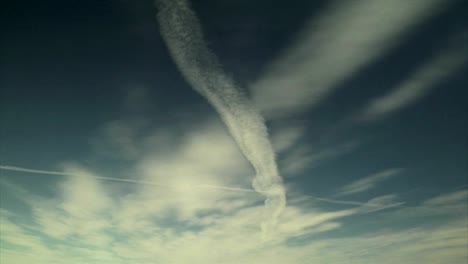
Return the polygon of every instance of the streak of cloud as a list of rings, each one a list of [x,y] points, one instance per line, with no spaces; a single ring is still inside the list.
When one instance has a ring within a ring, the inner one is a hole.
[[[435,55],[431,60],[416,71],[406,80],[402,84],[386,94],[373,100],[359,113],[357,118],[362,121],[373,121],[386,116],[399,110],[409,105],[430,92],[438,83],[451,74],[460,70],[468,59],[468,53],[465,46],[468,42],[466,37],[461,40],[465,45],[461,47],[451,47]]]
[[[0,166],[0,170],[13,171],[30,173],[37,174],[55,175],[68,176],[80,176],[69,173],[56,171],[40,170],[26,168],[13,166],[4,166]],[[153,182],[137,180],[118,178],[98,176],[93,176],[94,178],[99,180],[119,182],[135,184],[156,186],[161,187],[178,188],[178,186]],[[240,192],[252,192],[256,193],[255,190],[223,186],[211,185],[202,184],[198,185],[192,185],[187,187],[190,188],[216,189],[229,191]]]
[[[303,111],[321,102],[337,88],[340,83],[366,65],[384,54],[402,39],[407,32],[438,11],[442,10],[441,5],[446,1],[438,0],[417,0],[409,2],[404,0],[360,0],[356,1],[335,1],[318,17],[311,20],[303,29],[294,43],[281,54],[272,64],[268,66],[264,73],[251,88],[254,102],[265,113],[268,118],[285,117],[295,113]]]
[[[161,0],[155,2],[159,10],[157,15],[162,35],[174,60],[184,76],[194,89],[207,99],[211,105],[215,108],[244,155],[250,162],[257,173],[252,184],[255,190],[266,196],[265,207],[268,219],[261,224],[265,236],[276,223],[279,216],[285,207],[286,203],[285,189],[278,171],[274,152],[270,142],[264,120],[247,97],[235,83],[223,70],[217,58],[205,43],[201,27],[195,13],[191,10],[188,2],[184,0]]]
[[[379,183],[390,178],[395,176],[400,173],[403,169],[395,168],[391,168],[393,169],[388,169],[371,175],[353,182],[344,186],[340,188],[335,196],[344,196],[364,192],[375,187]]]
[[[312,200],[329,204],[348,205],[353,206],[357,206],[357,212],[363,213],[367,213],[379,211],[386,209],[403,206],[402,205],[406,203],[402,202],[396,201],[396,195],[386,195],[374,198],[366,202],[357,201],[351,200],[346,200],[330,198],[314,196],[312,195],[308,195],[302,194],[299,199],[308,200]]]
[[[359,206],[380,207],[381,205],[377,203],[355,201],[349,200],[344,200],[334,199],[309,195],[301,194],[300,197],[309,200],[313,200],[333,204],[339,204],[346,205]],[[0,165],[0,170],[21,172],[37,174],[53,175],[68,176],[75,176],[80,177],[76,174],[56,171],[40,170],[27,168],[14,166]],[[175,188],[179,188],[179,186],[169,184],[165,184],[154,182],[138,180],[127,179],[117,178],[98,176],[93,176],[95,179],[107,181],[111,181],[134,184],[155,186],[162,187]],[[191,188],[196,189],[209,189],[230,191],[235,192],[253,193],[257,193],[259,192],[252,189],[239,188],[226,186],[222,186],[210,184],[199,184],[197,185],[190,185],[186,187],[189,189]]]

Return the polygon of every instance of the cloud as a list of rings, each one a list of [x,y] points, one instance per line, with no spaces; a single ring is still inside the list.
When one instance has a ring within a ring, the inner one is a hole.
[[[42,170],[32,169],[14,166],[5,165],[1,165],[0,168],[0,170],[5,170],[12,171],[23,172],[39,174],[55,175],[59,175],[66,176],[67,174],[63,172],[51,171],[46,170]]]
[[[467,202],[468,198],[468,190],[465,189],[447,194],[443,194],[430,199],[424,202],[425,207],[426,206],[436,207],[447,206],[452,206],[462,204]]]
[[[332,198],[328,198],[315,196],[311,195],[303,194],[299,197],[296,197],[295,201],[310,201],[321,202],[326,204],[349,205],[354,206],[358,206],[356,213],[366,213],[375,212],[391,208],[398,207],[405,203],[397,201],[397,195],[392,194],[380,196],[373,198],[366,202],[357,201],[346,199],[347,200],[341,199],[343,200]]]
[[[208,122],[186,132],[179,139],[179,144],[176,149],[161,143],[157,138],[165,138],[165,133],[154,132],[151,145],[132,168],[129,180],[137,182],[156,182],[170,187],[160,187],[147,184],[134,184],[132,188],[117,188],[126,182],[103,180],[111,177],[99,175],[81,165],[67,163],[57,179],[53,196],[32,195],[22,188],[12,188],[13,184],[7,186],[15,195],[19,195],[31,211],[29,225],[11,220],[18,216],[14,211],[5,213],[2,221],[9,221],[13,226],[6,225],[11,235],[0,238],[4,246],[7,239],[13,246],[2,250],[2,262],[14,263],[34,260],[34,254],[42,254],[34,263],[52,263],[59,261],[74,263],[104,263],[127,262],[150,263],[157,262],[196,263],[265,263],[279,259],[296,264],[307,251],[290,249],[284,244],[290,239],[330,232],[343,227],[343,219],[360,212],[362,204],[346,204],[347,208],[338,210],[312,209],[299,205],[289,205],[279,219],[277,227],[268,243],[262,243],[262,233],[257,223],[263,218],[265,209],[262,205],[262,197],[255,192],[243,192],[227,190],[217,186],[234,186],[240,189],[249,188],[250,181],[249,177],[239,177],[254,173],[220,123]],[[49,173],[48,171],[36,170],[15,167],[16,170],[31,173]],[[208,188],[194,188],[197,184]],[[14,241],[8,237],[22,238]],[[28,216],[21,215],[22,220]]]
[[[63,201],[61,207],[69,214],[75,217],[89,217],[93,218],[96,214],[99,214],[109,210],[112,204],[112,200],[110,199],[98,178],[93,173],[75,165],[66,165],[64,169],[65,173],[70,176],[66,177],[64,182],[59,185]],[[86,196],[82,194],[86,192]]]
[[[387,1],[383,0],[360,0],[358,1],[335,1],[317,18],[312,19],[304,28],[296,41],[279,56],[272,64],[268,66],[264,73],[251,88],[255,104],[270,118],[285,116],[302,111],[321,102],[336,89],[338,84],[355,73],[361,68],[382,55],[402,39],[403,35],[439,9],[444,1],[438,0],[418,0],[409,2],[402,0]]]
[[[371,175],[353,182],[340,188],[334,196],[344,196],[364,192],[369,190],[374,187],[379,183],[390,178],[395,176],[400,173],[403,169],[395,168],[391,168],[393,169],[388,169]]]
[[[460,69],[468,59],[468,53],[465,47],[452,47],[437,54],[418,70],[413,73],[401,84],[387,94],[372,100],[358,115],[356,119],[363,121],[371,121],[379,119],[402,109],[413,103],[430,92],[435,87],[437,83]]]
[[[397,195],[393,194],[389,194],[389,195],[380,196],[372,199],[367,202],[363,205],[361,209],[361,213],[366,213],[375,212],[391,208],[402,206],[402,205],[406,203],[404,202],[397,201]]]
[[[205,42],[201,26],[196,15],[190,8],[189,2],[185,0],[160,0],[155,2],[159,10],[157,16],[160,27],[161,34],[173,59],[186,79],[196,91],[206,98],[218,113],[243,154],[255,169],[256,175],[252,183],[253,188],[266,197],[265,204],[266,211],[262,226],[266,234],[272,229],[286,204],[286,197],[285,192],[275,159],[275,154],[269,140],[267,129],[263,118],[253,106],[249,99],[230,77],[223,70],[215,54],[210,50]]]
[[[284,127],[275,130],[271,137],[273,146],[276,152],[280,154],[292,148],[301,139],[303,135],[305,130],[303,127],[297,126],[291,126],[289,127]]]
[[[373,263],[377,262],[382,263],[407,263],[411,264],[430,263],[463,263],[467,258],[466,247],[468,243],[466,238],[467,232],[466,228],[461,222],[453,221],[437,227],[429,228],[414,228],[397,231],[385,231],[358,236],[327,239],[320,241],[322,245],[320,256],[311,256],[310,261],[315,261],[319,262],[325,260],[329,263]]]
[[[261,196],[249,187],[254,172],[219,122],[207,122],[195,125],[188,131],[177,129],[177,143],[173,144],[174,129],[157,127],[149,136],[142,137],[117,125],[106,136],[116,147],[115,152],[131,153],[132,161],[123,175],[101,175],[82,165],[66,164],[61,171],[40,170],[2,165],[0,169],[12,171],[59,176],[47,195],[30,193],[23,186],[7,185],[9,195],[21,196],[22,205],[0,210],[0,263],[24,263],[50,264],[69,263],[174,263],[264,264],[269,263],[406,263],[410,264],[429,263],[460,264],[467,259],[467,215],[459,212],[466,212],[466,190],[430,197],[420,205],[402,207],[395,194],[380,195],[365,202],[300,195],[300,202],[290,203],[278,217],[278,222],[270,240],[263,242],[258,223],[266,216]],[[312,151],[297,144],[303,132],[300,127],[279,132],[272,142],[283,156],[286,170],[293,174],[350,151],[356,144],[350,143]],[[367,191],[393,174],[383,172],[343,187],[342,191],[347,194]],[[406,220],[418,218],[418,227],[408,227]],[[433,222],[428,216],[441,216],[442,220]],[[393,219],[392,223],[378,224],[382,220]],[[320,207],[312,201],[324,202]],[[351,225],[357,221],[362,228]],[[298,192],[291,187],[290,195]],[[10,173],[2,173],[2,179]]]
[[[96,234],[107,229],[110,225],[108,215],[114,206],[114,203],[107,193],[108,191],[96,177],[92,173],[77,165],[67,165],[65,171],[68,176],[61,180],[57,186],[58,192],[58,200],[44,199],[35,199],[28,202],[32,208],[32,213],[36,221],[39,226],[39,230],[49,236],[58,239],[64,239],[70,236],[76,236],[80,239],[95,244],[97,241],[92,239]]]
[[[44,198],[49,203],[36,203],[34,207],[52,216],[49,222],[42,222],[36,215],[33,219],[40,227],[28,226],[22,221],[14,221],[16,214],[5,210],[0,211],[1,245],[2,249],[0,257],[4,263],[24,263],[28,261],[41,264],[50,263],[107,263],[126,262],[149,263],[160,262],[177,264],[190,262],[195,263],[274,263],[281,262],[294,264],[309,263],[374,263],[378,261],[387,264],[396,262],[414,264],[427,263],[461,263],[466,257],[467,240],[466,215],[458,215],[435,225],[426,219],[419,222],[417,227],[396,227],[384,222],[379,229],[350,230],[348,217],[361,213],[361,207],[339,210],[321,210],[291,205],[286,208],[279,221],[275,238],[268,243],[260,243],[256,222],[263,207],[259,204],[231,204],[236,199],[247,201],[247,197],[239,196],[234,199],[221,196],[223,203],[209,199],[204,202],[208,211],[196,210],[182,223],[175,217],[168,223],[160,220],[173,215],[170,210],[159,211],[156,215],[144,209],[155,203],[167,201],[173,198],[164,194],[151,196],[142,195],[136,203],[127,203],[133,196],[123,193],[114,194],[104,187],[102,194],[113,200],[117,210],[109,210],[109,227],[99,227],[90,232],[82,233],[79,229],[106,216],[96,214],[91,218],[70,217],[67,231],[75,235],[56,236],[54,242],[49,239],[50,229],[56,228],[64,216],[71,216],[65,211],[57,209],[64,200],[82,207],[82,202],[60,194],[52,198]],[[100,185],[85,177],[77,181],[88,181],[76,187],[66,180],[59,184],[63,189],[76,188],[75,192],[85,185],[95,190]],[[450,204],[454,201],[462,202],[464,195],[450,193],[427,199],[423,204],[436,200],[443,200]],[[125,214],[125,220],[134,221],[134,226],[127,230],[119,228],[119,214],[132,208],[136,214]],[[409,217],[397,211],[390,211],[385,214],[392,214],[400,223]],[[359,219],[364,225],[367,221],[377,223],[375,216]],[[223,213],[216,212],[216,208],[231,207]],[[173,209],[184,207],[183,203],[173,203]],[[390,200],[384,197],[373,200]],[[344,229],[348,232],[332,232]],[[134,198],[139,194],[132,192]],[[201,223],[206,225],[197,228]],[[183,201],[190,202],[191,198]]]
[[[349,153],[354,150],[361,144],[357,141],[351,141],[339,144],[333,146],[327,147],[319,149],[314,149],[313,147],[305,145],[305,144],[291,148],[284,154],[280,164],[281,171],[284,175],[289,176],[294,176],[301,175],[307,170],[323,164],[340,156]]]
[[[117,178],[97,176],[92,176],[94,179],[99,180],[115,182],[135,184],[143,185],[147,185],[159,187],[173,188],[180,188],[180,186],[174,185],[165,184],[156,182],[149,181],[137,180],[125,178]],[[42,170],[32,169],[14,166],[0,166],[0,170],[10,171],[23,172],[37,174],[53,175],[70,176],[76,176],[80,177],[80,174],[74,174],[70,172],[50,171],[46,170]],[[223,186],[208,184],[192,184],[188,187],[192,189],[198,188],[205,189],[214,189],[230,191],[241,192],[256,192],[252,189],[242,188],[235,187]],[[9,183],[2,182],[2,184],[7,184]]]
[[[129,180],[161,183],[175,188],[161,187],[145,184],[133,184],[131,188],[118,188],[123,182],[100,180],[108,176],[97,174],[81,165],[71,164],[63,166],[63,177],[57,177],[56,192],[50,195],[29,194],[23,187],[13,188],[11,184],[6,187],[15,195],[19,195],[31,211],[31,215],[17,214],[14,208],[0,211],[1,257],[2,263],[97,263],[208,263],[288,263],[297,264],[314,262],[323,263],[367,263],[399,261],[403,263],[418,264],[420,259],[426,259],[428,250],[434,263],[458,263],[467,254],[461,249],[467,246],[466,229],[461,223],[466,220],[466,214],[460,214],[466,195],[466,190],[430,197],[418,206],[402,206],[394,194],[372,197],[366,202],[306,196],[291,187],[287,192],[303,200],[291,201],[280,217],[274,234],[268,243],[263,243],[258,221],[263,218],[262,197],[256,193],[231,191],[215,188],[190,188],[197,184],[249,188],[250,180],[244,175],[253,175],[253,171],[219,122],[207,122],[183,133],[176,148],[166,145],[163,140],[169,128],[154,132],[150,141],[144,140],[148,146],[130,170]],[[376,219],[389,219],[389,223],[384,223],[377,229],[355,230],[352,224],[356,216],[363,226],[368,222],[376,223]],[[418,219],[418,228],[404,227],[406,219]],[[443,216],[445,221],[433,223],[427,215]],[[385,257],[374,252],[385,252]],[[398,227],[390,223],[401,223]]]

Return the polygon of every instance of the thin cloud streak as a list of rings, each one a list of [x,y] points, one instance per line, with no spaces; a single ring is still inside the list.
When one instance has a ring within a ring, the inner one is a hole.
[[[74,174],[62,172],[55,171],[39,170],[20,167],[12,166],[7,166],[1,165],[0,170],[23,172],[37,174],[53,175],[68,176],[79,176]],[[120,182],[127,183],[144,185],[148,185],[162,187],[177,188],[177,186],[173,185],[159,183],[153,182],[136,180],[116,178],[110,177],[96,176],[92,176],[96,179],[108,181]],[[225,186],[209,185],[205,185],[201,184],[202,185],[193,185],[188,188],[195,188],[214,189],[230,191],[241,192],[248,192],[257,193],[255,190],[249,189],[238,188]]]
[[[375,187],[379,183],[390,178],[395,176],[403,170],[399,168],[391,168],[393,169],[388,169],[371,175],[361,179],[355,181],[340,188],[335,196],[337,197],[342,196],[354,194],[364,192]]]
[[[315,196],[303,194],[299,196],[309,199],[327,203],[336,204],[359,206],[363,206],[378,207],[382,205],[375,203],[355,201],[334,199]],[[21,167],[4,165],[0,165],[0,170],[22,172],[36,174],[52,175],[67,176],[79,176],[75,174],[56,171],[40,170]],[[174,185],[145,181],[126,179],[98,176],[93,176],[93,178],[101,180],[135,184],[155,186],[161,187],[178,188]],[[197,185],[191,185],[187,188],[209,189],[230,191],[237,192],[250,193],[254,193],[258,194],[258,191],[252,189],[248,189],[225,186],[214,185],[210,184],[201,184]]]
[[[356,1],[333,1],[327,10],[321,15],[307,24],[295,42],[268,67],[265,72],[251,88],[254,102],[268,118],[286,117],[292,114],[303,111],[321,102],[335,90],[342,81],[356,73],[361,68],[384,54],[398,43],[407,32],[436,12],[443,9],[441,5],[446,1],[439,0],[415,0],[410,2],[403,0],[360,0]]]
[[[395,207],[399,207],[406,203],[403,202],[381,203],[375,202],[383,199],[391,196],[388,195],[372,199],[367,202],[363,202],[350,200],[343,200],[327,198],[309,195],[302,195],[303,197],[315,200],[322,202],[333,204],[350,205],[355,206],[359,206],[361,212],[373,212]],[[390,201],[387,198],[385,201]]]
[[[15,171],[19,172],[23,172],[39,174],[55,175],[59,175],[68,176],[69,174],[62,172],[52,171],[42,170],[32,169],[20,167],[3,165],[0,165],[0,170]]]
[[[433,58],[414,73],[398,87],[386,94],[373,100],[357,115],[357,119],[363,121],[374,121],[404,108],[429,93],[441,81],[448,76],[460,70],[468,59],[468,53],[464,44],[468,43],[466,36],[462,41],[462,47],[451,47],[442,51]]]

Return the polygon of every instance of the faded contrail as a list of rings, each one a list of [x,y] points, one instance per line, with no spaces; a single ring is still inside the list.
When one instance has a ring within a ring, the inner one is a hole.
[[[301,196],[321,202],[334,204],[338,204],[358,206],[370,208],[378,208],[382,207],[382,204],[370,202],[364,202],[347,200],[343,200],[333,199],[309,195],[302,194]],[[37,174],[53,175],[70,176],[78,176],[74,174],[56,171],[40,170],[21,167],[14,166],[0,165],[0,170],[21,172]],[[145,181],[126,179],[108,177],[92,176],[95,178],[101,180],[107,181],[111,181],[135,184],[156,186],[160,187],[177,188],[177,186],[173,185]],[[206,189],[223,190],[236,192],[253,193],[257,193],[259,192],[251,189],[237,188],[233,187],[205,184],[198,185],[193,185],[189,188],[199,188]],[[402,203],[396,203],[392,204],[386,206],[391,207],[401,206]]]
[[[20,172],[24,172],[38,174],[56,175],[71,176],[75,176],[74,174],[62,172],[55,171],[41,170],[25,168],[21,167],[11,166],[4,166],[0,165],[0,170],[16,171]],[[94,176],[93,175],[94,178],[102,180],[121,182],[132,183],[137,184],[152,185],[164,187],[172,187],[171,185],[161,184],[152,182],[140,181],[128,179],[124,179],[108,177]]]
[[[76,175],[69,173],[55,171],[41,170],[12,166],[6,166],[0,165],[0,170],[14,171],[38,174],[54,175],[71,176],[76,176]],[[96,179],[108,181],[122,182],[127,183],[156,186],[163,187],[177,188],[177,186],[173,185],[144,181],[128,179],[115,178],[111,177],[93,176]],[[255,190],[231,187],[214,185],[209,185],[203,184],[201,185],[194,185],[189,187],[193,188],[214,189],[230,191],[239,192],[256,192]]]
[[[186,0],[156,0],[156,4],[159,10],[157,16],[160,26],[161,33],[173,59],[186,79],[198,93],[205,97],[217,111],[245,157],[250,161],[256,172],[252,185],[255,190],[266,196],[265,206],[268,220],[262,222],[262,230],[267,231],[275,225],[278,217],[286,205],[285,190],[277,169],[274,152],[270,142],[264,120],[247,97],[229,76],[223,70],[216,56],[210,51],[205,42],[199,21]]]

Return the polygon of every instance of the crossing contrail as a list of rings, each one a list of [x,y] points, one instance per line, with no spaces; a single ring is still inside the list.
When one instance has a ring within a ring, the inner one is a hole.
[[[328,198],[302,194],[301,197],[302,197],[320,202],[332,204],[338,204],[354,206],[358,206],[364,209],[389,208],[401,206],[404,203],[398,202],[391,204],[376,203],[371,201],[366,202],[347,200],[332,199]],[[16,166],[0,165],[0,171],[12,171],[36,174],[67,176],[78,176],[78,175],[58,171],[42,170],[20,167]],[[146,185],[176,189],[179,186],[154,182],[119,178],[96,176],[92,176],[96,179],[106,181],[110,181],[142,185]],[[251,189],[207,184],[201,184],[197,185],[192,185],[188,188],[197,189],[206,189],[221,190],[233,192],[252,193],[258,194],[258,191]]]
[[[206,45],[201,27],[196,15],[191,9],[187,0],[156,0],[158,11],[157,18],[160,25],[160,31],[172,57],[185,78],[198,93],[205,97],[218,113],[243,154],[255,169],[256,175],[252,184],[253,188],[258,192],[266,196],[265,205],[266,218],[261,225],[265,235],[272,229],[286,204],[285,189],[278,171],[274,152],[269,139],[267,129],[263,118],[253,106],[250,100],[231,78],[224,72],[216,56]]]

